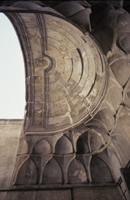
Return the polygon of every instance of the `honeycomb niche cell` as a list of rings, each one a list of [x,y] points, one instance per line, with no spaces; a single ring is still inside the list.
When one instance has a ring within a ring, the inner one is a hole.
[[[48,184],[52,183],[54,184],[58,183],[62,183],[62,174],[61,169],[57,162],[53,157],[47,164],[45,167],[43,174],[43,176],[42,183],[44,184]]]
[[[32,160],[31,159],[27,159],[22,165],[19,171],[18,172],[16,183],[16,184],[20,185],[18,184],[23,185],[28,184],[32,185],[37,183],[37,170],[36,166]]]
[[[45,155],[51,153],[51,148],[48,142],[47,141],[42,139],[43,140],[38,141],[35,145],[33,149],[33,153],[36,154],[41,154]]]
[[[58,141],[56,144],[55,151],[56,154],[64,154],[62,155],[67,154],[68,154],[73,152],[72,145],[68,138],[64,136],[62,136]]]
[[[87,183],[87,174],[82,164],[78,159],[74,159],[71,163],[68,169],[68,182],[71,183]]]
[[[10,188],[13,190],[20,191],[19,199],[24,199],[23,191],[32,192],[32,199],[46,199],[51,200],[60,199],[116,199],[122,199],[117,193],[117,181],[120,177],[120,168],[125,168],[130,158],[130,130],[129,122],[130,116],[130,71],[129,67],[130,63],[129,48],[130,36],[129,38],[130,29],[129,31],[130,18],[129,13],[122,8],[122,1],[49,1],[13,1],[11,5],[7,0],[0,8],[8,17],[12,22],[19,38],[24,57],[26,77],[26,104],[24,124],[20,140],[19,150],[17,156]],[[119,184],[122,188],[122,195],[127,195],[123,178]],[[70,192],[70,196],[67,198],[63,194],[65,190]],[[62,195],[56,196],[52,195],[55,189]],[[7,199],[11,200],[13,196],[7,195]],[[41,195],[45,192],[52,196]],[[76,195],[75,191],[83,191]],[[4,178],[2,184],[5,184]],[[111,187],[111,191],[107,189]]]

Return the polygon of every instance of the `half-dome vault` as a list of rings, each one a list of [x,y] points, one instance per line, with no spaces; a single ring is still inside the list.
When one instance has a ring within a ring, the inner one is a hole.
[[[97,111],[106,91],[106,84],[107,80],[106,65],[103,55],[91,36],[87,32],[85,33],[75,26],[67,21],[58,17],[49,14],[21,13],[16,13],[10,16],[10,17],[18,33],[24,54],[26,73],[26,102],[27,100],[26,109],[27,111],[25,119],[25,131],[27,132],[35,130],[46,133],[50,133],[66,129],[75,126],[84,120],[90,119]]]
[[[111,199],[120,200],[116,183],[120,176],[120,167],[124,168],[129,161],[130,153],[130,136],[129,132],[130,100],[130,65],[129,46],[130,42],[129,37],[130,29],[129,31],[130,16],[128,12],[122,8],[122,1],[15,1],[5,1],[0,8],[7,16],[11,21],[17,33],[22,50],[25,63],[26,81],[26,103],[24,123],[18,152],[11,185],[11,189],[32,189],[32,190],[49,188],[53,189],[57,188],[67,189],[82,186],[81,191],[85,185],[100,185],[104,192],[105,190],[104,184],[108,191],[103,194],[97,187],[90,187],[90,194],[89,199],[103,199],[107,200]],[[79,199],[88,198],[88,190],[86,186],[84,192],[79,193]],[[115,192],[113,197],[113,192],[108,192],[111,190],[108,185],[111,185]],[[75,200],[78,196],[74,191],[73,198]],[[41,200],[36,193],[35,199]],[[95,188],[100,192],[94,193]],[[56,200],[53,197],[47,199]]]

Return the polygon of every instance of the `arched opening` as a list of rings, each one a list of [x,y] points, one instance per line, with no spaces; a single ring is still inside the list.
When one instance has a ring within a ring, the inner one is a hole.
[[[13,170],[15,165],[17,152],[18,148],[21,131],[23,124],[24,113],[25,101],[25,78],[24,65],[22,53],[18,39],[15,31],[10,21],[4,14],[0,13],[0,153],[0,169],[1,173],[0,178],[0,189],[8,188],[10,184],[12,178]],[[9,164],[9,160],[11,161]]]
[[[24,65],[22,53],[18,39],[18,38],[14,29],[11,23],[7,17],[4,14],[0,13],[0,95],[1,93],[0,102],[0,118],[3,119],[23,119],[24,115],[25,99],[25,78]]]

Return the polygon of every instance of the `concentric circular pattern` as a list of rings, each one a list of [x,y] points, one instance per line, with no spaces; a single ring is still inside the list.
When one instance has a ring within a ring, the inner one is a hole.
[[[57,17],[48,14],[20,13],[14,16],[19,19],[19,25],[16,19],[16,26],[18,26],[21,43],[23,43],[24,50],[26,55],[25,60],[27,72],[27,100],[27,113],[25,118],[26,132],[37,131],[41,131],[41,133],[52,133],[65,130],[69,128],[77,126],[85,120],[86,121],[92,118],[98,110],[98,108],[104,97],[107,86],[107,75],[105,58],[93,39],[88,33],[84,34],[81,30],[69,22]]]
[[[45,131],[59,130],[77,125],[78,124],[85,119],[87,119],[93,115],[96,111],[102,99],[105,92],[106,86],[106,72],[105,68],[104,59],[102,55],[97,46],[93,40],[89,35],[85,35],[78,29],[71,24],[61,19],[47,15],[45,15],[46,27],[47,31],[47,49],[45,53],[48,60],[50,57],[50,61],[48,67],[44,67],[43,65],[44,73],[41,74],[44,86],[42,85],[45,94],[44,97],[44,112],[42,116],[45,123],[38,123],[38,126],[42,127],[43,125]],[[36,126],[35,119],[38,121],[38,117],[37,120],[34,116],[34,123]],[[35,111],[40,113],[40,109]],[[36,94],[36,88],[35,91]]]

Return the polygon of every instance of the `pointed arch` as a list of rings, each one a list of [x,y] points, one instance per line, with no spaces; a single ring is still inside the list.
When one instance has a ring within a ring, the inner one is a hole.
[[[51,149],[50,145],[46,140],[42,139],[36,143],[33,148],[33,154],[44,154],[42,155],[50,154],[51,153]]]
[[[62,172],[60,167],[56,160],[53,158],[52,158],[46,165],[43,172],[42,183],[45,184],[58,183],[62,183]]]
[[[109,183],[113,182],[113,179],[109,168],[105,162],[100,158],[96,157],[98,156],[93,156],[91,160],[90,166],[90,170],[92,179],[92,182],[97,183]]]
[[[66,136],[62,136],[57,142],[55,148],[55,153],[58,154],[68,154],[73,153],[73,150],[72,145],[70,141]]]
[[[87,181],[87,175],[84,167],[82,163],[76,158],[73,160],[72,160],[68,168],[68,182],[71,183],[86,183]]]
[[[32,185],[37,183],[37,168],[35,164],[32,160],[31,158],[30,158],[26,160],[23,164],[19,170],[16,181],[16,184],[21,185]]]

